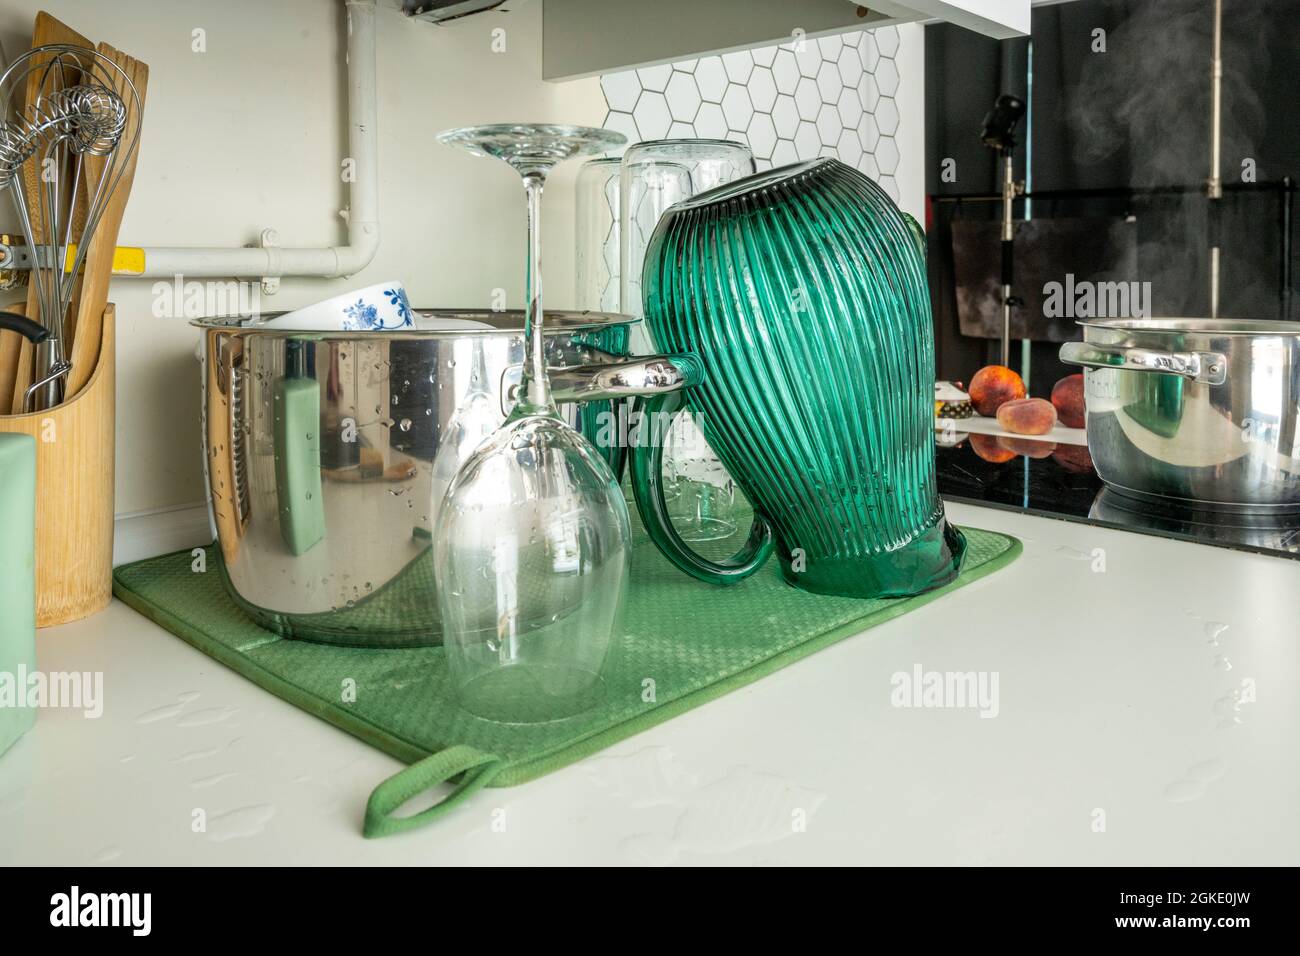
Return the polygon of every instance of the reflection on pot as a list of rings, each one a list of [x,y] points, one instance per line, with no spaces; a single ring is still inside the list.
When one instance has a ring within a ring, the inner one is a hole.
[[[1201,543],[1224,545],[1262,551],[1281,551],[1300,555],[1300,515],[1278,515],[1239,513],[1189,508],[1174,502],[1153,502],[1136,499],[1104,487],[1098,494],[1089,513],[1091,519],[1133,530],[1193,540]]]

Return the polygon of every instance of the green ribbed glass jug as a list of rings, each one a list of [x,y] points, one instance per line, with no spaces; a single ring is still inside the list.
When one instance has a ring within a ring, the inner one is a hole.
[[[659,350],[696,354],[704,369],[704,382],[683,392],[639,399],[638,440],[632,444],[632,486],[648,532],[671,562],[699,579],[724,585],[753,573],[775,549],[787,582],[810,592],[863,597],[907,596],[947,583],[957,575],[966,544],[962,534],[946,522],[935,481],[933,427],[934,350],[932,324],[920,230],[872,180],[834,159],[821,159],[780,168],[720,187],[668,209],[652,238],[643,269],[645,320]],[[755,508],[753,530],[741,551],[726,561],[707,560],[684,545],[668,520],[661,479],[663,437],[673,414],[689,406],[709,443]]]

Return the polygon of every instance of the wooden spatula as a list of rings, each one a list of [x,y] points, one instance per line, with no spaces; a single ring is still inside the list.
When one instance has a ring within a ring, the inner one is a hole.
[[[26,340],[17,333],[7,330],[0,330],[0,415],[11,414],[12,397],[22,344]],[[20,302],[3,308],[7,311],[24,312],[24,307]]]
[[[71,399],[89,380],[99,354],[103,312],[106,305],[118,233],[132,186],[139,148],[128,159],[114,190],[108,199],[87,249],[79,299],[75,306],[74,334],[70,354],[71,368],[65,390],[66,398]],[[138,108],[123,79],[118,76],[116,90],[127,107],[126,135],[141,127],[139,109],[143,109],[148,79],[148,65],[101,42],[97,49],[121,68],[129,79],[139,97]],[[86,156],[87,185],[99,183],[106,170],[106,157]],[[128,146],[125,137],[120,149]]]
[[[33,351],[29,343],[13,332],[0,332],[0,385],[10,386],[0,390],[0,414],[23,412],[21,403],[33,376]],[[41,10],[36,16],[32,42],[33,48],[60,42],[93,49],[92,42],[48,13]],[[38,243],[46,241],[42,229],[42,196],[39,157],[33,157],[22,168],[29,217],[32,223],[33,239]],[[36,282],[29,280],[26,315],[37,319],[48,326],[49,320],[40,315]],[[27,96],[29,103],[41,86],[39,75],[34,73],[28,80]]]

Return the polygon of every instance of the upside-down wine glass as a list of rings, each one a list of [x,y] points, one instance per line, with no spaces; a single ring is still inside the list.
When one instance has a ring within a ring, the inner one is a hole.
[[[608,130],[558,125],[500,124],[450,130],[437,135],[440,142],[509,163],[522,177],[527,201],[527,264],[524,368],[516,404],[503,425],[464,462],[445,493],[434,530],[434,562],[437,594],[452,687],[461,705],[475,716],[507,723],[534,723],[567,718],[600,704],[605,694],[602,672],[617,631],[629,567],[630,535],[627,505],[611,470],[597,449],[562,419],[552,398],[545,364],[540,256],[540,203],[546,176],[555,164],[573,157],[618,148],[626,139]]]

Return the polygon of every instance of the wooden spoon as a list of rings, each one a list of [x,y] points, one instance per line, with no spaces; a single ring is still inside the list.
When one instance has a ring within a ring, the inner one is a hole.
[[[139,150],[128,157],[113,193],[109,196],[93,235],[84,241],[90,242],[86,255],[79,299],[75,307],[75,321],[70,356],[72,366],[65,388],[66,399],[70,399],[89,381],[99,354],[103,313],[107,303],[117,238],[133,182]],[[139,98],[138,108],[122,76],[116,78],[115,89],[127,107],[126,136],[140,127],[140,111],[144,103],[148,79],[148,65],[101,42],[97,51],[119,66],[130,80]],[[99,182],[106,171],[107,158],[92,155],[85,158],[88,187]],[[129,145],[125,138],[119,149]]]

